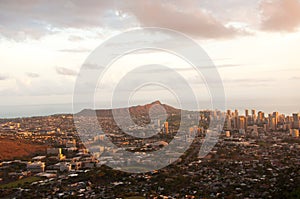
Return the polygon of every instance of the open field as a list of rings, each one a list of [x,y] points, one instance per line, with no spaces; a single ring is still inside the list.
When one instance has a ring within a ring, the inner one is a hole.
[[[35,182],[41,180],[41,178],[40,177],[32,176],[33,177],[22,178],[24,179],[16,180],[16,181],[5,184],[0,185],[0,189],[15,188],[19,187],[23,187],[24,185],[29,184],[33,182]]]
[[[25,157],[33,155],[39,152],[43,152],[45,151],[47,146],[45,145],[38,145],[27,143],[22,143],[22,142],[18,140],[18,141],[6,139],[0,139],[0,160],[13,160],[13,159]]]

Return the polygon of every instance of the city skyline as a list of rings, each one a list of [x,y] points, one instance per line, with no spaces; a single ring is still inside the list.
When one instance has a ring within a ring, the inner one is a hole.
[[[38,105],[29,105],[23,106],[25,105],[9,106],[0,106],[2,111],[0,114],[0,119],[3,118],[14,118],[40,116],[48,116],[58,114],[75,114],[85,109],[97,110],[106,109],[108,108],[93,108],[86,106],[86,108],[76,112],[72,109],[72,104],[40,104]],[[260,112],[269,113],[278,112],[285,115],[291,115],[295,113],[300,113],[300,111],[295,110],[290,112],[288,111],[282,111],[278,109],[274,109],[271,105],[267,110],[262,109],[250,108],[243,108],[231,107],[233,108],[226,107],[225,113],[228,110],[232,110],[232,111],[236,110],[243,115],[245,115],[245,110],[256,110],[256,112]],[[119,107],[121,108],[125,108],[134,106],[143,105],[148,103],[149,104],[154,101],[149,101],[145,103],[136,103],[131,105],[133,106],[129,106]],[[210,111],[214,111],[213,109],[209,109],[205,107],[204,108],[200,108],[199,111],[210,110]],[[162,103],[173,106],[171,105],[173,104],[168,104],[161,101]],[[180,107],[174,106],[175,108],[179,108]],[[154,100],[157,101],[159,100]]]
[[[256,198],[260,197],[289,198],[298,197],[299,183],[299,150],[300,146],[299,137],[300,114],[284,117],[277,112],[271,113],[271,119],[262,121],[263,114],[254,110],[249,110],[239,114],[236,110],[228,111],[224,129],[214,125],[212,129],[208,128],[215,119],[223,115],[221,112],[201,111],[198,123],[184,123],[185,129],[180,137],[178,129],[180,124],[177,110],[170,107],[164,106],[168,111],[167,123],[158,116],[153,123],[149,123],[149,117],[145,111],[150,110],[150,106],[136,106],[133,110],[135,120],[138,124],[130,125],[126,128],[121,128],[115,123],[113,113],[108,111],[99,112],[99,123],[105,134],[94,134],[93,129],[94,119],[86,112],[79,115],[80,120],[84,121],[85,131],[75,126],[74,115],[64,114],[42,117],[33,117],[14,119],[0,119],[0,129],[1,141],[0,160],[1,180],[0,185],[1,197],[13,197],[17,198],[32,197],[65,196],[98,198],[129,197],[150,198],[163,197],[180,198],[188,195],[192,198],[201,197],[225,197],[230,196]],[[203,146],[207,150],[206,140],[212,145],[216,139],[215,146],[203,157],[199,155]],[[183,143],[191,143],[190,147],[181,155]],[[168,150],[161,158],[157,157],[154,152]],[[131,136],[131,132],[135,135],[143,133],[145,138]],[[174,148],[170,148],[175,139],[179,139]],[[193,117],[193,112],[187,112],[187,118]],[[158,133],[152,136],[151,129]],[[161,103],[154,101],[153,106]],[[220,129],[217,135],[214,129]],[[163,159],[167,165],[161,165]],[[240,114],[248,115],[247,119]],[[160,168],[153,171],[152,168]]]

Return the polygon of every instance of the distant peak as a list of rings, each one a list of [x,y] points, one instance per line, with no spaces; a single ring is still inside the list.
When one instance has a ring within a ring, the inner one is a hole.
[[[157,100],[153,102],[152,101],[151,105],[162,105],[162,103],[158,100]]]

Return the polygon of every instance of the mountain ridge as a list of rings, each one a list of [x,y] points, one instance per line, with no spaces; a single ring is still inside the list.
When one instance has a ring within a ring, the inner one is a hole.
[[[150,108],[152,112],[161,111],[160,107],[163,107],[167,114],[179,113],[181,110],[166,104],[162,104],[159,100],[157,100],[148,104],[131,106],[131,107],[116,108],[112,109],[84,109],[76,114],[76,115],[81,116],[91,116],[95,114],[95,110],[98,117],[111,117],[113,116],[113,112],[122,114],[129,111],[127,110],[129,109],[130,114],[136,116],[145,116],[149,115]]]

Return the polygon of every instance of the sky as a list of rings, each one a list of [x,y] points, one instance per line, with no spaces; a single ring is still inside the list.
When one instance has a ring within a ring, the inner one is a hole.
[[[183,33],[197,42],[208,55],[217,67],[224,86],[227,109],[255,109],[267,112],[277,111],[288,114],[295,112],[300,112],[300,94],[299,90],[300,82],[300,0],[226,0],[222,1],[212,0],[134,0],[113,1],[99,0],[82,1],[76,0],[57,1],[35,0],[20,1],[2,0],[0,4],[0,117],[8,117],[38,115],[72,111],[73,92],[78,73],[89,55],[102,43],[113,36],[135,28],[152,27],[168,28]],[[184,74],[184,68],[190,67],[175,56],[171,56],[164,52],[143,52],[123,57],[114,64],[116,69],[112,71],[114,77],[106,80],[108,85],[120,81],[127,65],[156,64],[164,64],[176,68]],[[154,101],[156,97],[167,103],[166,95],[159,97],[161,93],[152,88],[139,95],[134,95],[136,104]],[[199,98],[207,99],[209,94],[199,88]],[[197,85],[193,81],[193,76],[185,73],[196,89]],[[42,108],[24,109],[27,105]],[[207,107],[204,102],[202,108]]]

